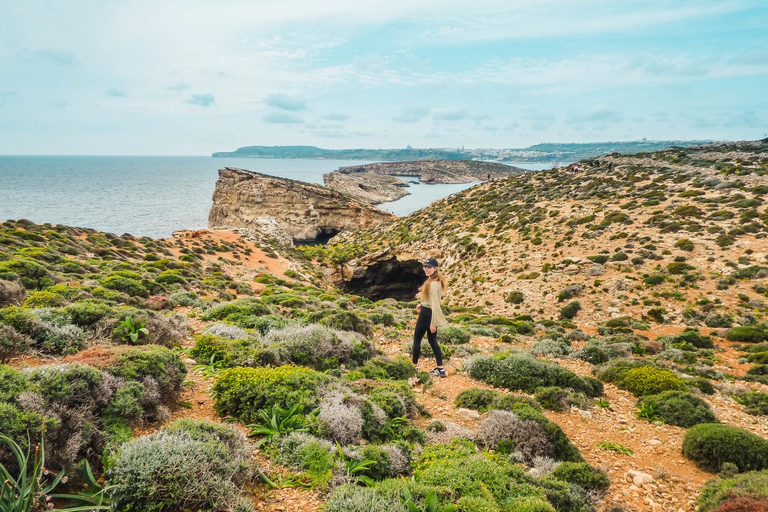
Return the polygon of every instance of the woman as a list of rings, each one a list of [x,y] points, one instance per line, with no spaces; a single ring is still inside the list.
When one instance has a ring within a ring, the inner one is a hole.
[[[419,314],[416,324],[414,335],[412,359],[414,366],[418,363],[421,351],[421,342],[425,334],[435,355],[437,367],[430,373],[436,376],[447,377],[443,365],[441,349],[437,341],[437,329],[448,325],[440,306],[440,302],[447,285],[445,277],[438,269],[438,261],[433,258],[428,258],[423,264],[423,270],[428,278],[418,293],[422,303],[417,305],[416,309]]]

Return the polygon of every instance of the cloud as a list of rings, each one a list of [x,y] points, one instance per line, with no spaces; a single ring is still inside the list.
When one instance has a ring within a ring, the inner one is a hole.
[[[46,62],[64,66],[74,66],[77,62],[77,58],[73,52],[50,49],[46,49],[30,50],[26,49],[21,52],[26,59],[35,62]]]
[[[404,107],[400,109],[400,114],[393,118],[394,121],[402,122],[407,123],[415,123],[421,121],[428,116],[431,111],[427,108],[415,106],[409,107]]]
[[[203,93],[201,94],[192,94],[185,102],[189,104],[196,105],[204,107],[208,107],[215,104],[215,98],[212,94],[208,93]]]
[[[301,98],[289,96],[281,93],[277,93],[264,97],[264,103],[270,106],[289,111],[297,111],[306,109],[306,105],[305,100],[301,99]]]
[[[344,121],[349,119],[349,116],[345,114],[333,112],[321,117],[325,120],[336,121]]]
[[[432,114],[432,118],[437,121],[456,121],[461,120],[467,118],[468,114],[467,110],[463,108],[455,107],[450,108],[446,108],[438,109],[434,110]]]
[[[191,84],[181,82],[174,85],[168,86],[167,89],[168,90],[176,92],[180,92],[189,89],[191,86]]]
[[[106,90],[105,94],[110,97],[119,98],[127,97],[128,95],[126,91],[118,89],[112,89]]]
[[[262,120],[269,123],[280,124],[303,124],[306,122],[297,116],[292,115],[285,112],[273,112],[264,116]]]
[[[51,102],[50,101],[49,105],[55,108],[62,108],[67,106],[68,102],[64,100],[59,100]]]

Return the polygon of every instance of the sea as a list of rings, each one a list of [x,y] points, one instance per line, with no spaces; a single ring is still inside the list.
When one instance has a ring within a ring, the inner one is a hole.
[[[275,176],[319,184],[323,183],[322,175],[343,166],[371,163],[363,161],[284,159],[218,158],[195,156],[0,156],[0,222],[9,219],[27,219],[37,223],[48,223],[90,228],[116,234],[128,233],[138,237],[167,238],[176,230],[205,228],[219,168],[236,167]],[[434,201],[468,188],[477,183],[427,185],[413,182],[408,189],[411,194],[396,201],[379,205],[381,209],[403,216],[427,206]],[[513,166],[536,170],[552,168],[555,163],[508,163]],[[416,177],[403,178],[418,182]]]

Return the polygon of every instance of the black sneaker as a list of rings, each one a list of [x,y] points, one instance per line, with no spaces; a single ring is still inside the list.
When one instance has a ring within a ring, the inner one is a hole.
[[[444,369],[445,368],[434,368],[430,373],[430,374],[443,378],[447,377],[447,375]]]

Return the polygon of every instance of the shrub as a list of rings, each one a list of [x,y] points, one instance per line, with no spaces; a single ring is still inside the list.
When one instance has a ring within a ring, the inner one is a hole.
[[[449,326],[438,329],[438,341],[450,345],[467,344],[470,340],[470,332],[463,328],[451,326]]]
[[[313,481],[318,484],[324,484],[331,476],[331,472],[335,465],[333,458],[333,453],[335,449],[331,443],[302,432],[292,432],[282,439],[279,446],[278,461],[283,464],[295,470],[306,471]]]
[[[674,245],[674,247],[678,248],[684,251],[693,251],[694,247],[694,245],[692,241],[686,238],[685,238],[678,240]]]
[[[735,396],[737,402],[745,406],[747,413],[755,415],[768,415],[768,394],[760,392],[751,392]]]
[[[416,375],[416,369],[407,356],[400,355],[393,359],[385,357],[376,358],[371,360],[363,366],[360,370],[366,378],[375,379],[407,380]]]
[[[557,298],[559,302],[565,301],[578,295],[582,292],[583,286],[579,284],[573,284],[575,285],[570,285],[566,287],[558,293]]]
[[[310,322],[315,321],[320,324],[344,331],[357,332],[365,336],[369,337],[373,335],[373,322],[351,311],[327,311],[316,314],[312,314],[307,317]]]
[[[92,325],[106,317],[112,316],[113,310],[108,306],[102,302],[95,300],[83,300],[67,306],[66,311],[74,324],[83,327],[87,327]]]
[[[607,474],[603,471],[599,470],[584,462],[563,462],[555,468],[552,474],[553,477],[579,486],[588,491],[594,491],[603,492],[608,489],[610,482]]]
[[[203,316],[203,320],[209,321],[213,320],[218,321],[227,321],[238,324],[249,317],[254,316],[270,315],[271,311],[267,306],[257,299],[248,298],[219,305],[208,310]]]
[[[145,298],[149,297],[149,292],[143,284],[139,280],[117,275],[113,275],[102,280],[101,283],[104,288],[119,291],[127,294],[131,296],[136,296]]]
[[[708,512],[713,510],[735,512],[761,512],[765,509],[750,506],[749,502],[745,504],[742,500],[748,500],[753,503],[758,502],[764,504],[768,501],[768,470],[742,473],[729,478],[716,478],[708,481],[701,490],[698,501],[699,512]],[[744,505],[742,508],[716,508],[734,503]]]
[[[654,395],[645,396],[639,401],[639,405],[644,404],[655,404],[656,412],[657,417],[662,420],[667,424],[688,428],[701,423],[716,423],[717,419],[706,403],[701,399],[692,395],[686,391],[671,390]]]
[[[712,339],[708,336],[703,336],[696,330],[688,328],[681,333],[676,335],[672,335],[666,338],[666,341],[673,344],[688,343],[697,348],[703,348],[708,349],[715,348]]]
[[[695,269],[695,267],[687,263],[683,262],[673,262],[668,264],[666,268],[668,273],[674,275],[679,275]]]
[[[24,353],[32,342],[30,338],[17,332],[14,328],[8,325],[0,325],[0,362],[8,361],[11,357]]]
[[[563,318],[571,319],[575,317],[582,307],[579,301],[572,301],[561,309],[560,313]]]
[[[522,304],[525,299],[524,292],[515,290],[509,293],[505,299],[507,303],[516,304]]]
[[[490,390],[478,388],[470,388],[461,391],[454,401],[456,407],[477,410],[481,412],[485,412],[492,409],[511,410],[518,404],[524,404],[534,408],[538,407],[535,401],[527,397],[520,395],[508,395],[495,390]]]
[[[291,326],[268,332],[264,338],[264,344],[285,354],[284,362],[290,362],[297,365],[308,366],[320,371],[336,368],[342,363],[352,368],[362,364],[370,358],[373,352],[373,345],[358,335],[319,325]]]
[[[730,341],[736,341],[746,343],[759,343],[768,340],[768,332],[764,329],[759,328],[752,326],[737,326],[739,327],[734,327],[728,330],[725,337]]]
[[[768,468],[768,441],[757,435],[736,427],[722,424],[698,424],[689,429],[683,441],[682,450],[683,455],[691,460],[699,467],[704,470],[714,472],[720,471],[724,463],[728,462],[736,465],[740,472],[755,470],[760,470]]]
[[[16,281],[6,280],[2,277],[2,271],[0,271],[0,307],[5,307],[11,305],[19,306],[24,302],[26,295],[26,291],[20,282]]]
[[[258,410],[271,408],[274,404],[283,407],[300,404],[306,409],[315,406],[318,400],[316,391],[319,385],[329,382],[330,378],[311,369],[288,365],[275,368],[235,368],[227,370],[219,377],[213,387],[215,395],[215,408],[220,415],[232,415],[241,419],[246,423],[252,423],[258,420]]]
[[[123,445],[112,469],[111,484],[115,486],[112,496],[113,503],[118,509],[151,510],[161,502],[163,509],[178,511],[189,509],[221,509],[254,510],[241,490],[251,473],[249,466],[250,451],[243,435],[228,426],[187,421],[183,424],[174,424],[164,431],[141,437]],[[227,428],[233,432],[225,434]]]
[[[657,275],[648,275],[644,276],[643,280],[644,284],[648,285],[649,286],[654,286],[660,284],[665,280],[664,276],[656,274]]]
[[[569,390],[554,386],[538,388],[535,392],[535,397],[537,401],[542,407],[546,409],[560,412],[564,412],[569,410],[572,404],[585,409],[588,403],[587,397],[580,393],[575,393]]]
[[[673,372],[669,370],[648,366],[630,369],[617,384],[621,388],[629,391],[636,396],[653,395],[670,390],[683,390],[687,389],[685,382]]]
[[[55,293],[48,291],[38,291],[28,296],[23,307],[32,308],[58,307],[63,305],[66,301],[64,297]]]
[[[594,382],[583,379],[572,372],[556,364],[538,360],[526,354],[518,353],[511,353],[504,357],[477,356],[467,361],[468,372],[471,377],[498,387],[533,392],[536,388],[546,386],[556,386],[569,388],[586,393],[591,396],[598,396],[602,391]]]
[[[180,389],[184,378],[187,372],[186,366],[176,353],[164,347],[149,345],[127,348],[116,352],[114,357],[105,369],[111,374],[130,380],[142,380],[149,376],[160,384],[168,399],[173,398]]]

